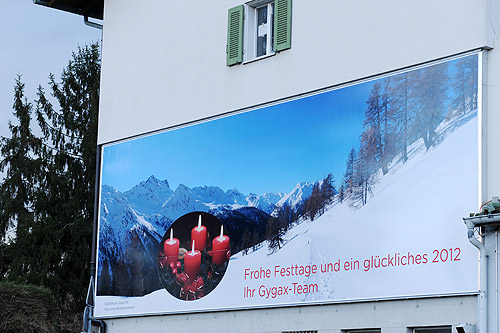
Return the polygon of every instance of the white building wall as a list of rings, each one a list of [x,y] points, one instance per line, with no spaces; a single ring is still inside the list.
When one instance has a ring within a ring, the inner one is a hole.
[[[129,0],[106,0],[103,46],[99,140],[100,144],[285,97],[433,60],[490,44],[485,23],[485,1],[471,0],[410,1],[388,0],[383,2],[358,0],[346,1],[317,0],[313,1],[294,0],[292,12],[292,48],[273,57],[245,65],[226,67],[227,9],[244,2],[236,0],[201,1]]]
[[[434,299],[417,299],[402,301],[387,301],[328,305],[249,310],[162,316],[128,318],[107,320],[107,332],[127,333],[136,332],[193,332],[216,333],[225,332],[240,333],[274,333],[316,330],[320,333],[341,333],[353,329],[382,328],[382,333],[409,333],[411,328],[420,327],[451,325],[454,330],[456,326],[468,323],[475,323],[477,319],[477,309],[476,297],[470,296],[466,297],[446,297]]]
[[[224,64],[227,32],[227,9],[242,3],[237,0],[202,1],[126,0],[106,0],[103,40],[101,95],[98,142],[102,144],[278,99],[434,60],[481,47],[493,48],[498,42],[500,9],[499,2],[494,0],[433,0],[411,1],[388,0],[383,3],[370,1],[294,0],[292,12],[292,48],[273,57],[243,65],[228,67]],[[484,159],[482,201],[500,193],[500,174],[494,170],[500,159],[500,151],[494,143],[499,141],[500,133],[490,126],[500,121],[500,88],[500,54],[492,48],[488,57],[485,107],[490,110],[487,114]]]
[[[483,105],[485,109],[481,183],[481,202],[500,193],[500,174],[497,170],[500,162],[500,130],[500,53],[497,49],[500,29],[500,0],[439,0],[403,1],[399,0],[369,1],[294,0],[292,13],[292,48],[275,56],[248,64],[229,67],[225,65],[227,9],[243,2],[235,0],[201,1],[131,0],[106,0],[103,42],[99,145],[129,137],[270,101],[391,71],[483,47],[491,48],[486,61]],[[223,321],[227,332],[280,332],[284,330],[317,329],[321,332],[340,333],[340,329],[382,327],[384,333],[407,333],[407,327],[435,325],[454,325],[477,322],[477,300],[475,296],[452,297],[281,308],[264,310],[234,311],[107,320],[108,332],[165,331],[185,331],[185,327],[203,327],[204,332],[222,331],[213,323]]]
[[[500,120],[500,23],[500,1],[492,0],[488,0],[486,6],[487,11],[485,19],[486,30],[488,35],[487,38],[493,48],[488,52],[487,69],[487,81],[485,89],[487,95],[485,99],[485,121],[484,126],[486,133],[483,139],[484,153],[484,172],[483,183],[486,184],[483,191],[484,195],[484,200],[488,200],[493,196],[500,196],[500,144],[500,132],[499,128]]]

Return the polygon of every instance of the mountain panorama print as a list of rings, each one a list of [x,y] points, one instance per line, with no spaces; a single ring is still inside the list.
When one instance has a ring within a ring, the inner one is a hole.
[[[347,300],[459,293],[477,290],[477,255],[467,243],[461,217],[474,210],[477,202],[478,54],[468,56],[389,76],[179,128],[104,146],[102,158],[96,299],[96,316],[132,315],[327,302]],[[456,207],[452,213],[441,207]],[[206,230],[195,236],[195,230]]]

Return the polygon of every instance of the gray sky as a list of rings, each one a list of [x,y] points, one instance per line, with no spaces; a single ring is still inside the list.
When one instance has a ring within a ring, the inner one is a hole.
[[[59,82],[61,72],[71,58],[71,52],[77,50],[78,46],[101,40],[101,31],[85,25],[81,16],[33,4],[33,0],[0,0],[1,7],[0,16],[0,136],[9,136],[8,121],[13,118],[12,110],[14,81],[17,73],[22,74],[22,81],[26,84],[25,93],[31,103],[36,97],[36,93],[39,83],[43,86],[46,92],[50,92],[47,85],[49,73],[53,73]]]

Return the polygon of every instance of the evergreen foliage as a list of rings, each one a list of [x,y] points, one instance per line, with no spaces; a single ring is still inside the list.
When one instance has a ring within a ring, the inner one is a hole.
[[[456,66],[455,66],[457,70],[452,84],[455,95],[452,101],[452,115],[457,114],[464,114],[477,108],[477,95],[478,85],[477,80],[478,70],[477,57],[465,57],[457,61]]]
[[[372,193],[371,191],[372,185],[376,183],[375,176],[376,167],[375,160],[370,151],[363,146],[363,135],[362,137],[362,146],[354,164],[354,176],[353,174],[354,185],[352,193],[350,197],[350,205],[356,207],[360,207],[366,204],[368,200],[368,195]]]
[[[342,203],[345,199],[345,194],[344,185],[342,184],[339,189],[339,192],[337,197],[338,201],[338,202]]]
[[[100,60],[98,43],[77,49],[61,76],[60,83],[50,74],[51,98],[47,97],[43,89],[39,86],[35,109],[23,96],[24,86],[19,75],[16,79],[14,113],[17,125],[10,124],[11,138],[1,138],[0,147],[2,155],[0,169],[6,172],[6,177],[0,185],[2,192],[0,211],[0,230],[4,238],[9,227],[15,226],[15,238],[2,245],[0,279],[42,286],[50,290],[60,310],[80,311],[84,308],[87,285],[89,280],[94,200],[97,138],[97,118],[99,97]],[[36,123],[31,118],[32,111],[36,112]],[[57,109],[51,102],[57,102]],[[33,132],[42,134],[37,137]]]
[[[439,64],[417,71],[420,75],[419,80],[415,82],[415,89],[413,89],[413,94],[415,113],[415,130],[418,137],[423,139],[426,148],[428,149],[432,146],[437,143],[438,138],[435,129],[444,118],[446,102],[448,100],[447,91],[448,84],[447,69],[447,64]]]
[[[2,239],[10,227],[14,227],[18,237],[28,235],[31,231],[34,220],[33,209],[36,193],[36,186],[38,182],[38,171],[41,165],[40,152],[41,140],[33,134],[31,127],[32,104],[28,102],[24,94],[25,85],[21,82],[21,75],[18,75],[15,82],[14,95],[13,114],[17,120],[17,124],[9,123],[9,127],[11,134],[10,138],[1,137],[0,142],[0,151],[2,158],[0,162],[0,170],[7,173],[0,187],[1,194],[0,231]]]
[[[394,77],[390,80],[392,84],[389,87],[389,94],[391,102],[390,104],[391,122],[391,138],[394,140],[392,145],[394,153],[401,152],[401,158],[402,162],[406,162],[408,155],[407,148],[410,142],[409,129],[411,125],[411,120],[409,109],[409,86],[410,74],[406,72],[402,74]]]
[[[284,240],[284,236],[286,232],[286,227],[276,218],[273,217],[269,219],[266,230],[266,238],[268,242],[268,247],[271,252],[274,252],[281,248]]]
[[[339,201],[348,200],[351,206],[360,207],[366,204],[371,194],[373,185],[377,183],[379,177],[378,172],[384,175],[389,171],[389,164],[398,156],[398,161],[407,162],[409,153],[408,149],[413,142],[421,139],[428,150],[441,140],[436,131],[437,127],[447,117],[460,116],[477,108],[477,57],[469,56],[456,61],[456,72],[451,79],[448,75],[449,64],[445,63],[439,64],[377,80],[372,86],[366,105],[363,129],[358,150],[352,149],[348,156]]]
[[[356,151],[353,147],[349,153],[346,163],[346,169],[344,173],[343,184],[342,182],[344,193],[345,193],[343,199],[344,197],[348,197],[352,194],[354,187],[354,178],[355,162],[357,158],[357,153]]]

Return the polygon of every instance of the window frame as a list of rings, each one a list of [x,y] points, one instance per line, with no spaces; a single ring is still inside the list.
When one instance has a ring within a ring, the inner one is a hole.
[[[273,42],[274,34],[274,19],[272,19],[274,14],[268,11],[272,4],[273,12],[275,0],[254,0],[244,4],[245,8],[244,38],[243,47],[243,64],[255,61],[275,55]],[[257,28],[258,30],[257,21],[257,10],[266,6],[268,6],[267,21],[267,33],[268,35],[266,45],[266,54],[257,56]]]
[[[291,27],[292,15],[292,0],[253,0],[241,5],[228,9],[228,17],[226,53],[226,66],[232,66],[238,64],[244,64],[256,61],[265,58],[273,56],[280,52],[291,48],[291,37],[292,31]],[[257,9],[268,5],[267,26],[266,53],[257,57]]]
[[[274,50],[274,42],[273,44],[274,36],[274,1],[270,1],[270,2],[258,7],[254,9],[256,13],[255,18],[255,23],[254,32],[256,33],[255,42],[255,52],[254,57],[257,58],[268,56],[275,53]],[[259,28],[258,21],[258,11],[262,8],[267,8],[266,17],[266,50],[265,54],[258,55],[258,38],[260,37],[258,32]]]
[[[441,330],[449,330],[450,333],[452,333],[452,326],[448,326],[444,325],[445,326],[438,326],[420,327],[413,327],[411,331],[413,333],[421,333],[425,332],[426,333],[433,332]]]

